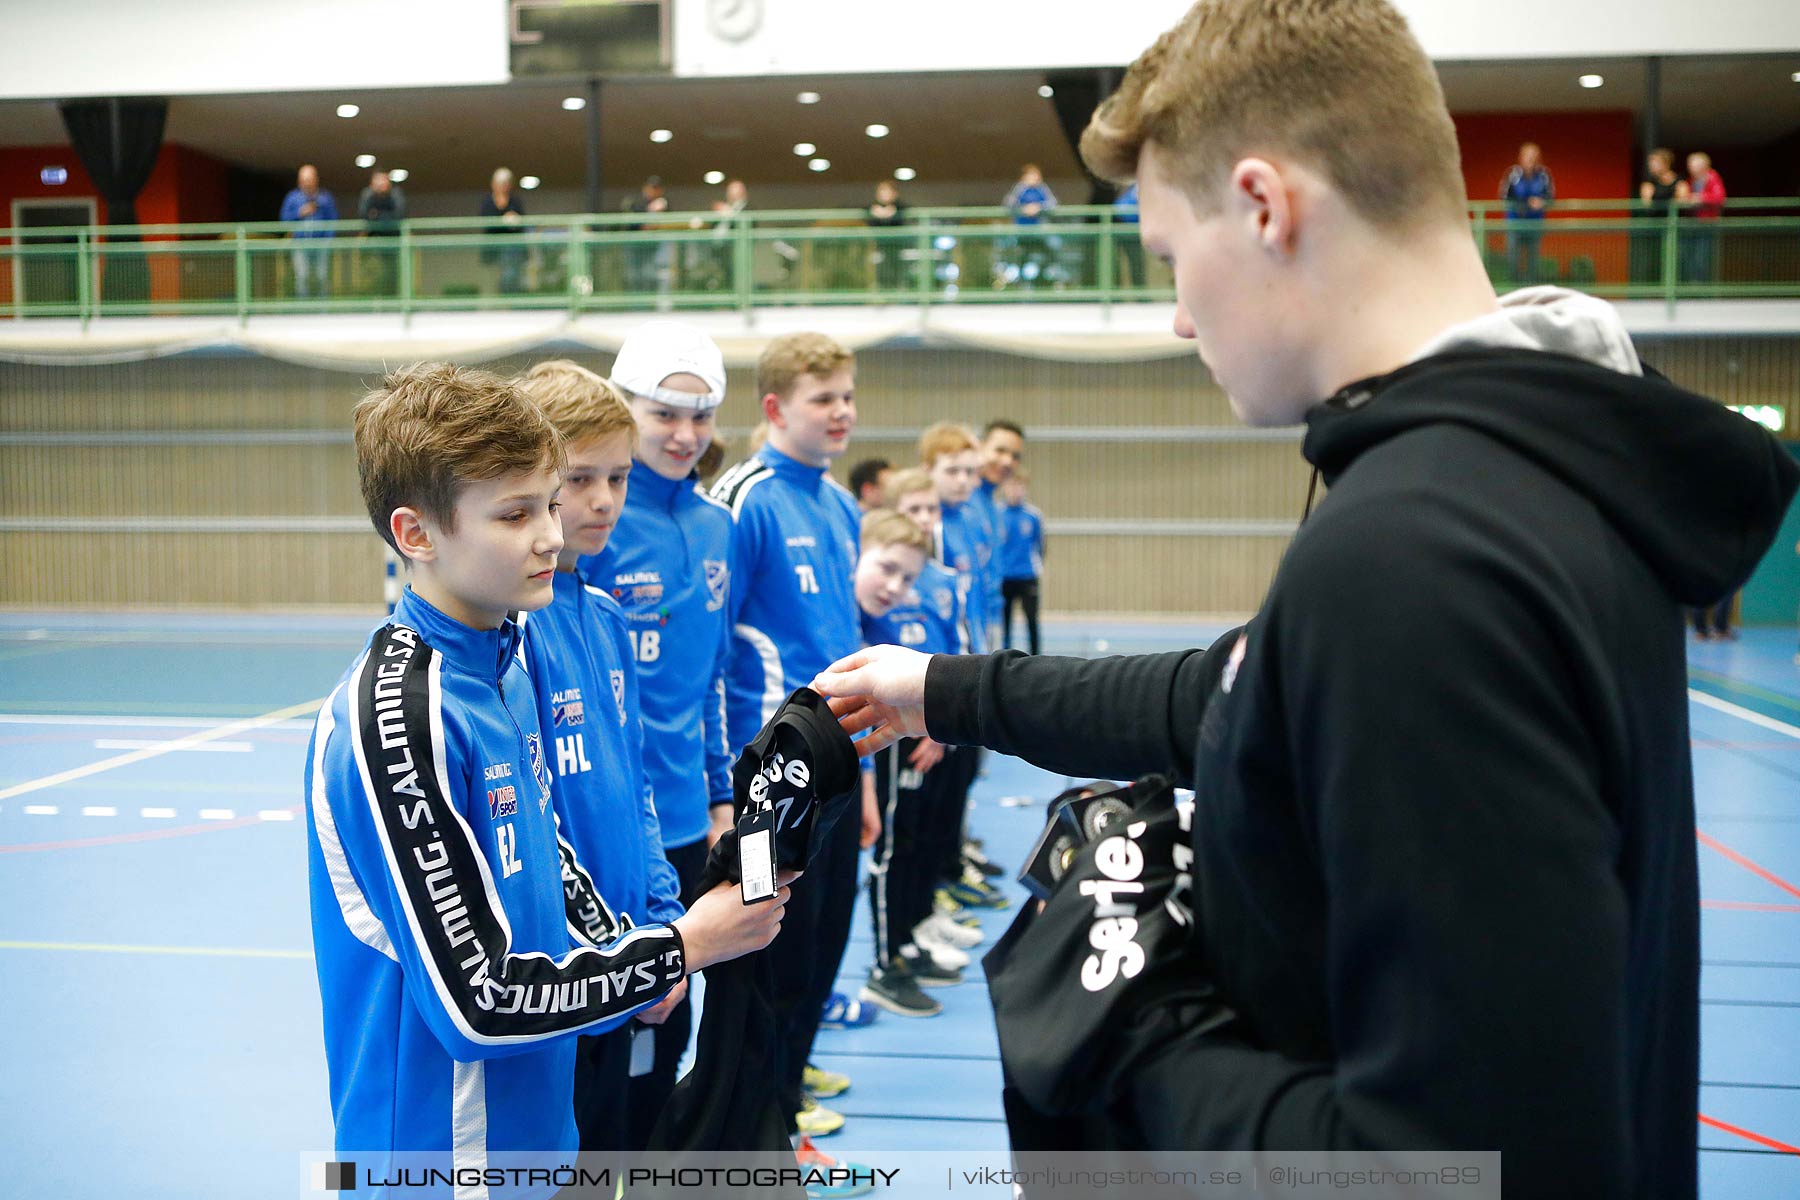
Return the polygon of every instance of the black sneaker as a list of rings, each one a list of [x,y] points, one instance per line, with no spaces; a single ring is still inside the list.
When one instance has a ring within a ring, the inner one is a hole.
[[[1005,868],[993,862],[978,848],[965,842],[961,855],[963,864],[967,867],[972,867],[986,877],[993,878],[1006,874]]]
[[[909,944],[901,948],[897,961],[903,963],[915,982],[922,987],[939,987],[956,985],[964,981],[962,970],[940,965],[914,945]]]
[[[897,959],[889,966],[873,968],[859,994],[861,999],[902,1017],[931,1017],[942,1013],[942,1005],[924,994],[903,960]]]

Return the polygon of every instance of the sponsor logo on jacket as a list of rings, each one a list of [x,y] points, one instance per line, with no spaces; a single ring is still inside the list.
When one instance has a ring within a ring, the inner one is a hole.
[[[584,723],[584,703],[579,688],[571,688],[553,693],[551,700],[553,723],[556,727],[579,726]]]

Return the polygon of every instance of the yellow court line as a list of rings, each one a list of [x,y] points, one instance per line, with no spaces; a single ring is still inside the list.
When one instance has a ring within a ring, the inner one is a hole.
[[[314,955],[304,951],[214,947],[153,946],[119,944],[0,941],[0,950],[37,950],[94,953],[119,953],[190,956],[293,959],[310,960]]]
[[[154,746],[129,752],[96,762],[11,786],[0,791],[0,800],[6,800],[176,751],[284,721],[316,711],[326,700],[322,697],[254,717],[243,719]]]

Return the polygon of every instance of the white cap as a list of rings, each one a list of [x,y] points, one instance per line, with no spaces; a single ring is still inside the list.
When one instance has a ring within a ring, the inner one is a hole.
[[[690,326],[674,321],[652,321],[639,326],[625,339],[612,366],[610,381],[626,394],[652,399],[667,406],[707,412],[717,408],[724,399],[726,376],[721,350],[709,336]],[[706,385],[709,391],[703,395],[661,387],[667,377],[684,373],[694,375]]]

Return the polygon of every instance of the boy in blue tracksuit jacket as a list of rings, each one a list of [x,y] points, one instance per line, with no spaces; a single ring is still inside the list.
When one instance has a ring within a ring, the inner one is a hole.
[[[984,427],[979,448],[981,452],[980,478],[969,502],[980,508],[994,534],[994,563],[996,567],[1007,537],[1007,530],[1001,518],[1006,504],[1001,489],[1023,463],[1025,438],[1022,426],[1008,418],[995,418]],[[1004,621],[1003,574],[1000,569],[989,571],[987,603],[988,611],[994,622],[987,631],[987,644],[991,646],[1000,643],[1002,636],[1000,625]]]
[[[968,614],[972,652],[985,653],[990,625],[995,623],[998,614],[990,609],[990,596],[998,593],[990,583],[996,541],[994,532],[981,507],[973,500],[979,477],[982,453],[971,431],[952,422],[941,422],[926,429],[919,442],[921,467],[930,475],[942,506],[938,536],[942,562],[959,577]]]
[[[537,363],[519,383],[564,436],[568,459],[558,513],[563,533],[551,605],[534,614],[520,613],[524,651],[556,780],[554,803],[565,835],[620,919],[636,924],[672,921],[683,913],[676,874],[664,855],[658,815],[644,769],[638,681],[625,615],[615,600],[578,571],[577,561],[604,550],[624,506],[636,432],[631,414],[607,382],[571,361]],[[575,1108],[582,1151],[636,1150],[630,1088],[635,1044],[643,1075],[653,1057],[653,1028],[686,993],[680,983],[663,1002],[623,1029],[580,1039],[575,1080]],[[656,1114],[646,1114],[645,1137]]]
[[[758,362],[756,387],[769,428],[767,443],[757,453],[720,477],[712,492],[733,514],[732,653],[726,676],[728,733],[734,752],[751,739],[793,689],[806,685],[828,665],[861,648],[860,618],[851,582],[858,556],[859,512],[852,494],[828,475],[828,465],[845,451],[856,418],[853,354],[822,334],[792,334],[771,340]],[[856,887],[859,822],[846,816],[797,886],[795,903],[773,950],[780,990],[775,1004],[784,1035],[783,1077],[776,1081],[802,1134],[830,1132],[843,1118],[808,1103],[801,1091],[802,1074],[849,934]],[[871,841],[875,816],[872,788],[864,785],[863,823]]]
[[[624,929],[559,829],[550,765],[511,613],[548,604],[561,534],[553,509],[563,454],[554,428],[515,386],[482,372],[429,363],[397,373],[356,408],[356,448],[364,498],[376,528],[409,565],[412,583],[322,708],[309,750],[306,777],[311,908],[337,1151],[374,1170],[401,1152],[430,1152],[434,1166],[484,1170],[502,1152],[535,1152],[534,1167],[572,1160],[578,1142],[571,1104],[576,1033],[604,1030],[657,1003],[692,970],[765,944],[774,920],[728,895],[709,895],[679,922]],[[540,1194],[550,1188],[531,1178],[494,1194]]]
[[[732,528],[729,509],[709,496],[694,477],[696,463],[714,439],[714,414],[723,399],[726,381],[722,354],[709,336],[680,322],[652,320],[631,331],[614,361],[609,381],[622,397],[637,427],[630,486],[618,525],[601,553],[583,558],[580,567],[623,608],[637,663],[644,739],[644,762],[662,832],[662,850],[686,893],[699,882],[710,846],[709,832],[728,826],[732,811],[731,748],[726,743],[724,670],[731,646],[728,613]],[[652,1069],[632,1078],[632,1121],[640,1145],[674,1087],[692,1027],[691,1006],[682,1001],[655,1030]]]
[[[998,564],[1003,590],[1003,648],[1011,649],[1012,613],[1015,601],[1023,608],[1031,654],[1040,654],[1039,601],[1039,582],[1043,568],[1043,513],[1027,500],[1028,475],[1019,467],[1003,486],[1004,506],[1001,511],[1001,520],[1005,533],[1000,549]]]

